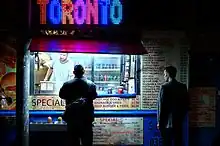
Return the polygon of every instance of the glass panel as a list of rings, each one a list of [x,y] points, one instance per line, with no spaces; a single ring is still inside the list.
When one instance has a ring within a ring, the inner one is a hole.
[[[92,62],[92,56],[89,54],[68,53],[44,53],[40,52],[35,55],[35,67],[34,72],[35,76],[34,80],[35,90],[35,94],[58,94],[59,90],[63,84],[65,82],[75,77],[73,73],[74,67],[76,64],[80,64],[84,66],[85,70],[85,77],[91,80]]]
[[[31,58],[31,71],[30,69],[31,77],[31,95],[29,100],[30,104],[29,110],[65,110],[65,101],[61,100],[58,95],[59,90],[63,83],[73,78],[74,76],[73,72],[75,64],[81,64],[85,69],[85,77],[92,81],[96,84],[97,90],[99,97],[106,97],[104,98],[98,98],[94,101],[94,105],[95,109],[107,110],[126,109],[138,109],[140,101],[140,96],[131,99],[130,97],[136,96],[136,56],[130,55],[94,54],[87,54],[71,53],[67,54],[63,53],[55,53],[40,52],[36,53],[32,53]],[[50,74],[50,68],[52,69]]]
[[[70,58],[73,62],[74,66],[78,64],[80,64],[84,67],[85,71],[84,77],[85,76],[88,80],[92,80],[92,72],[91,74],[92,68],[92,55],[90,54],[80,54],[72,53],[68,56],[70,56]]]
[[[120,86],[121,82],[121,55],[113,55],[110,54],[106,55],[95,55],[94,58],[94,81],[97,87],[97,90],[98,94],[114,94],[118,93],[118,89],[117,91],[118,86]]]

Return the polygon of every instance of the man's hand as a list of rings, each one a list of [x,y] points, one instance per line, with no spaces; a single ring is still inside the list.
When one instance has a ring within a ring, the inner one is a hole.
[[[159,130],[159,122],[157,125],[157,129]]]

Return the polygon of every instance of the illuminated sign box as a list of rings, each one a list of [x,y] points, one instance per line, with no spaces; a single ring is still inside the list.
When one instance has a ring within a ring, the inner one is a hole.
[[[122,0],[37,0],[36,4],[38,5],[40,13],[40,24],[60,25],[64,24],[87,25],[106,25],[110,24],[117,25],[121,24],[123,20],[123,7]],[[35,19],[37,18],[33,18],[31,19]]]

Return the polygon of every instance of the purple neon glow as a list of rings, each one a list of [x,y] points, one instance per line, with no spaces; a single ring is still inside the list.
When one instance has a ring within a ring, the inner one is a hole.
[[[74,17],[77,24],[83,24],[86,18],[86,7],[84,1],[85,0],[77,0],[75,3],[75,10],[73,14],[74,14]],[[79,6],[81,9],[81,17],[79,17],[79,13],[80,15],[79,10],[80,12]]]
[[[37,39],[33,39],[31,45],[30,44],[30,49],[31,51],[48,52],[59,52],[78,53],[94,53],[113,54],[146,54],[147,52],[144,47],[140,44],[136,44],[118,43],[113,43],[106,41],[83,40],[60,40],[62,39],[53,40],[44,38],[41,38]]]
[[[86,24],[91,24],[91,18],[93,18],[93,20],[94,24],[98,24],[98,18],[99,20],[98,13],[98,0],[93,0],[93,2],[92,4],[90,0],[86,0],[87,6],[87,13],[86,20]]]

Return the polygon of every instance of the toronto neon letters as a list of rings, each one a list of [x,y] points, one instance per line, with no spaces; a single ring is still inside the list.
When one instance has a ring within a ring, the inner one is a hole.
[[[123,8],[122,4],[120,0],[67,0],[37,0],[37,4],[39,5],[40,9],[40,24],[45,24],[49,21],[53,24],[79,24],[77,25],[84,24],[97,24],[106,25],[110,23],[115,24],[117,25],[121,23],[123,18]]]

